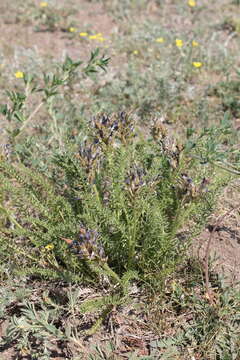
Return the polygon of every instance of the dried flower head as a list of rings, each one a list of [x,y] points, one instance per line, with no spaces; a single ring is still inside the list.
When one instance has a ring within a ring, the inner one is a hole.
[[[102,196],[102,200],[104,205],[108,205],[110,200],[111,195],[110,191],[111,181],[109,178],[106,178],[103,182],[101,188]]]
[[[145,170],[139,167],[135,164],[136,165],[133,165],[131,169],[128,171],[127,176],[125,180],[126,189],[129,193],[131,197],[134,197],[139,191],[142,187],[146,185],[145,177],[146,175]]]
[[[96,137],[96,141],[108,145],[114,142],[114,139],[117,138],[125,143],[134,137],[134,121],[130,115],[125,112],[121,112],[111,116],[104,114],[98,116],[93,119],[93,126],[95,130]]]
[[[171,137],[168,133],[167,129],[164,125],[162,119],[153,119],[151,129],[151,134],[156,143],[160,145],[161,149],[161,152],[165,154],[168,159],[170,164],[173,169],[175,169],[179,166],[180,156],[183,149],[183,147],[180,143],[176,142],[174,138]]]
[[[183,145],[179,143],[173,138],[169,136],[168,136],[164,138],[163,139],[161,142],[162,151],[166,156],[167,157],[171,167],[174,169],[175,169],[179,166],[181,157],[181,154],[183,150]]]
[[[107,262],[107,257],[105,254],[103,246],[100,244],[99,239],[100,237],[98,232],[94,230],[87,229],[87,228],[81,225],[79,232],[78,237],[76,240],[72,240],[64,238],[63,238],[72,250],[80,259],[91,260],[95,260],[103,262]]]
[[[167,129],[164,125],[162,119],[157,118],[152,120],[152,124],[150,130],[152,136],[155,141],[159,141],[166,137],[168,133]]]
[[[183,197],[184,195],[186,201],[187,200],[191,200],[197,198],[201,196],[208,191],[207,186],[209,184],[209,180],[205,178],[203,178],[201,182],[198,186],[194,184],[194,182],[191,177],[187,176],[189,175],[185,173],[182,173],[181,176],[181,182],[180,191]]]
[[[118,128],[118,125],[114,118],[106,114],[101,114],[96,117],[94,117],[93,122],[93,126],[95,130],[96,136],[95,142],[96,141],[108,145],[113,142],[114,137],[115,133]]]
[[[9,161],[11,157],[12,153],[12,145],[9,143],[5,144],[1,144],[0,147],[0,162],[1,160],[5,160]]]
[[[80,146],[79,150],[76,156],[79,160],[81,163],[81,165],[85,170],[88,175],[88,180],[91,182],[93,179],[93,174],[96,170],[100,159],[100,149],[97,145],[97,141],[93,142],[95,143],[88,144],[87,140],[85,140],[84,144]]]
[[[118,125],[117,137],[123,142],[121,143],[126,143],[135,137],[135,130],[134,132],[135,126],[135,122],[133,118],[130,113],[127,113],[123,111],[116,115],[116,121]]]

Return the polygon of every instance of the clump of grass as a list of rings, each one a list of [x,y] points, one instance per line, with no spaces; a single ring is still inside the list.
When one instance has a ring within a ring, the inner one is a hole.
[[[29,25],[33,25],[35,31],[46,31],[50,32],[61,31],[66,31],[71,25],[71,16],[75,13],[74,9],[66,6],[57,6],[47,1],[39,1],[37,4],[29,3],[26,4],[23,11],[22,7],[19,7],[18,14],[18,18],[21,22]]]
[[[240,70],[236,71],[236,75],[235,77],[231,79],[227,79],[226,81],[222,81],[218,83],[209,90],[209,94],[211,95],[215,95],[217,97],[221,100],[221,105],[224,111],[229,111],[232,115],[233,117],[238,118],[240,115],[240,103],[238,93],[239,95],[240,87]]]
[[[239,318],[238,314],[240,305],[239,298],[239,290],[235,289],[230,286],[224,285],[224,281],[215,273],[211,271],[211,280],[213,287],[213,291],[211,297],[206,296],[204,287],[202,267],[198,261],[193,258],[179,268],[178,274],[168,283],[165,293],[161,299],[161,306],[158,306],[160,301],[156,299],[155,306],[151,307],[151,315],[155,324],[157,332],[161,335],[161,339],[151,343],[153,348],[159,351],[159,356],[179,356],[180,360],[186,358],[190,353],[192,357],[199,358],[205,357],[209,359],[224,358],[230,358],[237,359],[239,356]],[[158,319],[157,323],[153,319]],[[168,332],[172,333],[169,337]]]

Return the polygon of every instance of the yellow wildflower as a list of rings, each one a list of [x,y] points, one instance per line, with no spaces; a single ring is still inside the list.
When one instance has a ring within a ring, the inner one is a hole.
[[[24,77],[24,73],[22,71],[19,71],[15,72],[15,77],[18,78],[23,78]]]
[[[157,41],[155,42],[162,43],[166,40],[162,37],[160,37],[155,40]]]
[[[45,246],[45,249],[49,251],[54,249],[54,245],[53,244],[49,244]]]
[[[202,67],[203,63],[201,62],[193,62],[192,64],[195,68],[199,68]]]
[[[79,36],[84,37],[88,36],[88,33],[86,32],[81,32],[80,31]]]
[[[193,40],[192,42],[192,46],[195,47],[199,46],[199,43],[198,42]]]
[[[90,35],[89,38],[91,40],[96,40],[100,42],[103,42],[107,40],[102,36],[102,33],[98,33],[94,35]]]
[[[47,7],[48,5],[49,4],[45,1],[41,1],[43,2],[40,2],[40,7]]]
[[[73,32],[72,33],[77,31],[78,30],[74,27],[70,27],[69,30],[69,32]]]
[[[191,7],[195,7],[196,5],[196,1],[194,0],[189,0],[188,3],[189,6]]]
[[[102,37],[98,37],[97,40],[97,41],[102,42],[106,41],[106,39]]]
[[[91,40],[97,39],[98,38],[97,35],[90,35],[89,38]]]
[[[134,50],[133,53],[134,55],[138,55],[139,51],[138,50]]]
[[[181,39],[177,39],[176,38],[175,43],[178,48],[181,48],[183,45],[183,41]]]

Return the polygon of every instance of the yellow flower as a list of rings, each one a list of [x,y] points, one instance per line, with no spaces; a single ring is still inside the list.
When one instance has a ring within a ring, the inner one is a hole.
[[[89,38],[91,40],[97,39],[97,35],[90,35]]]
[[[96,40],[100,42],[103,42],[107,40],[102,36],[102,33],[98,33],[95,35],[90,35],[89,38],[91,40]]]
[[[79,36],[84,37],[88,36],[88,33],[86,32],[81,32],[80,31]]]
[[[161,43],[162,43],[166,40],[162,37],[159,38],[158,39],[157,37],[156,42]]]
[[[138,55],[139,53],[139,51],[138,50],[134,50],[133,53],[134,55]]]
[[[53,244],[49,244],[45,246],[45,249],[49,251],[54,249],[54,245]]]
[[[41,2],[40,3],[40,7],[47,7],[48,5],[48,3],[44,1],[43,1]]]
[[[194,0],[189,0],[188,3],[189,6],[191,7],[195,7],[196,5],[196,1]]]
[[[201,62],[193,62],[192,64],[195,68],[199,68],[202,67],[203,63]]]
[[[15,72],[15,77],[18,78],[23,78],[24,77],[24,73],[22,71],[19,71]]]
[[[192,42],[192,46],[195,47],[199,46],[199,43],[198,42],[193,40]]]
[[[73,32],[72,33],[77,31],[78,30],[74,27],[70,27],[69,30],[69,32]]]
[[[177,39],[176,38],[175,43],[178,48],[181,48],[183,45],[183,41],[181,39]]]

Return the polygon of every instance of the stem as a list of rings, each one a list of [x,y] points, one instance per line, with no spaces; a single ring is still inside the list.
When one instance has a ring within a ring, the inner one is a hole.
[[[231,169],[226,167],[222,165],[215,162],[212,163],[212,164],[224,170],[236,175],[240,175],[240,171],[235,170],[233,166],[230,164],[226,163],[227,166],[228,164],[228,166],[233,168]]]
[[[29,254],[19,248],[19,247],[11,245],[12,244],[8,244],[8,247],[15,250],[17,249],[17,252],[23,255],[23,257],[26,257],[35,262],[36,262],[40,259],[39,258],[35,258]]]
[[[22,226],[13,218],[15,217],[12,217],[9,213],[6,208],[4,208],[1,204],[0,206],[0,210],[4,212],[10,221],[13,223],[22,230],[24,230]]]
[[[99,192],[98,192],[96,184],[94,184],[93,187],[96,197],[97,201],[98,201],[99,205],[101,205],[101,201],[99,196]]]
[[[42,106],[44,103],[45,102],[40,102],[37,106],[29,116],[20,128],[19,130],[19,134],[18,135],[21,133],[26,126],[32,119],[36,114]]]
[[[137,225],[137,213],[135,204],[134,203],[133,212],[133,219],[129,221],[133,221],[131,232],[129,235],[128,248],[128,269],[132,267],[135,250],[136,241]]]
[[[63,148],[63,144],[61,140],[61,136],[59,134],[59,130],[56,117],[53,108],[53,104],[52,97],[48,103],[49,104],[48,108],[48,112],[51,117],[53,121],[53,125],[52,129],[53,135],[50,139],[48,143],[49,145],[55,137],[58,142],[60,147]]]
[[[111,279],[114,279],[118,285],[119,284],[121,283],[121,280],[117,274],[109,267],[107,263],[104,263],[102,266],[103,269],[107,271],[106,272],[113,278]]]
[[[87,261],[87,263],[90,269],[94,272],[98,274],[100,273],[101,274],[103,269],[106,274],[107,275],[113,279],[116,284],[116,285],[121,284],[121,280],[117,274],[109,267],[107,263],[99,264],[100,263],[95,263],[91,261]]]

